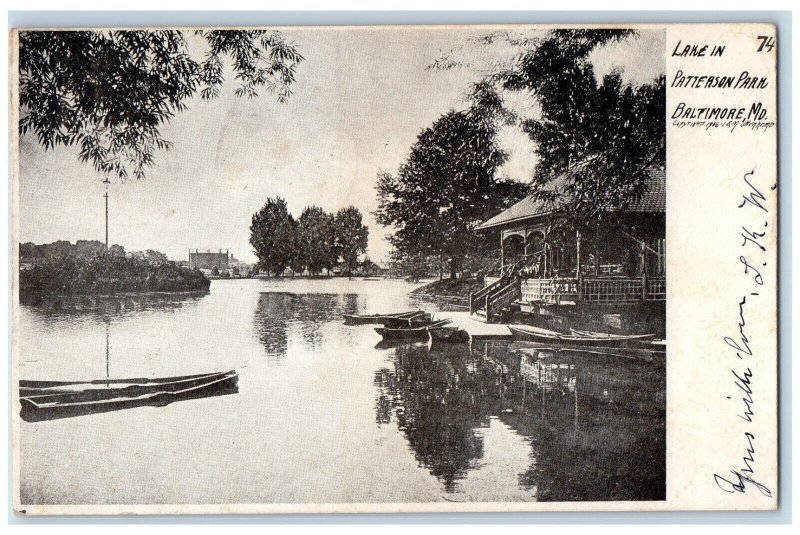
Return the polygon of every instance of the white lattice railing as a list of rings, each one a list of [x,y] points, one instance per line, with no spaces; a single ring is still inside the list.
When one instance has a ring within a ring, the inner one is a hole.
[[[549,304],[558,304],[565,301],[575,302],[577,299],[577,279],[563,279],[527,279],[522,281],[521,290],[522,302],[539,302]]]
[[[629,303],[643,301],[664,301],[666,297],[666,282],[664,278],[649,278],[645,281],[640,277],[615,277],[611,278],[586,278],[582,280],[580,296],[578,290],[578,280],[573,278],[535,279],[523,280],[521,286],[521,301],[531,303],[557,304],[562,303],[574,303],[580,300],[585,302],[601,304],[622,303]],[[642,287],[646,282],[646,293]]]

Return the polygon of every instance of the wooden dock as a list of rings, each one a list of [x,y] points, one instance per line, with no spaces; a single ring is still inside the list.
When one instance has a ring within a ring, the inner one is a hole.
[[[470,315],[468,311],[454,311],[456,312],[439,313],[443,317],[448,317],[453,320],[451,325],[456,326],[464,330],[470,335],[471,339],[511,339],[512,333],[505,324],[492,324]]]

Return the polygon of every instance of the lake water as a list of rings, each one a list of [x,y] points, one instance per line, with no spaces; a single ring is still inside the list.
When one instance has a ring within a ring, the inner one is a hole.
[[[237,394],[41,422],[20,424],[20,475],[22,504],[318,503],[472,501],[652,500],[665,498],[665,362],[642,362],[596,354],[536,351],[501,342],[430,346],[424,343],[384,345],[372,326],[344,326],[341,314],[420,308],[437,311],[437,305],[408,296],[413,286],[402,281],[290,280],[214,280],[207,295],[132,297],[85,302],[60,308],[20,307],[19,370],[22,380],[65,380],[177,376],[234,369],[240,373]]]

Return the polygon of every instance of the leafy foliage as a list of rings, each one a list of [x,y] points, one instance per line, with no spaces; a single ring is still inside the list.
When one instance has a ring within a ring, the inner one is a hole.
[[[316,275],[325,270],[330,270],[336,265],[337,259],[335,252],[335,224],[333,215],[316,206],[311,206],[304,209],[299,219],[300,246],[303,252],[299,257],[303,258],[305,265],[310,273]]]
[[[412,281],[418,281],[423,278],[436,274],[440,268],[439,258],[428,255],[418,254],[407,254],[401,253],[395,250],[392,255],[392,270],[395,276],[404,277]]]
[[[29,269],[20,271],[19,278],[20,301],[24,303],[35,303],[45,297],[79,295],[85,294],[106,295],[124,292],[204,291],[209,289],[210,281],[198,270],[181,267],[172,262],[155,263],[136,258],[127,258],[123,256],[105,255],[80,256],[70,254],[46,257],[44,262]]]
[[[224,80],[225,60],[230,59],[235,78],[240,83],[235,94],[254,98],[262,88],[284,102],[290,95],[297,65],[304,59],[293,45],[286,42],[280,32],[267,30],[220,30],[195,32],[206,49],[203,61],[198,61],[190,54],[186,36],[181,31],[159,30],[155,31],[26,31],[19,34],[20,133],[32,132],[46,149],[77,144],[81,161],[90,163],[101,174],[114,174],[122,179],[144,177],[146,169],[153,165],[156,151],[169,149],[172,144],[159,133],[162,125],[187,107],[185,102],[199,92],[203,99],[217,98]]]
[[[286,201],[279,197],[268,199],[264,206],[253,216],[250,229],[251,233],[250,242],[259,260],[259,267],[264,270],[279,275],[291,264],[296,253],[295,239],[297,226],[295,220],[288,211]]]
[[[496,173],[507,157],[497,143],[497,122],[502,105],[498,95],[485,91],[476,104],[464,111],[449,111],[420,133],[407,160],[394,175],[383,172],[379,174],[377,187],[379,202],[376,218],[380,224],[395,227],[395,232],[389,239],[399,252],[406,255],[435,255],[450,258],[452,276],[459,262],[475,244],[472,232],[474,226],[520,199],[528,192],[527,186],[516,181],[496,178]]]
[[[368,243],[368,228],[362,223],[362,213],[356,208],[351,206],[338,210],[334,220],[334,251],[340,259],[347,273],[351,274],[358,266],[358,259],[359,255],[366,252]]]
[[[342,208],[335,216],[316,206],[306,207],[297,221],[289,212],[284,198],[269,198],[263,208],[253,216],[250,241],[259,260],[259,268],[280,276],[288,266],[295,273],[301,273],[306,270],[310,273],[316,275],[341,263],[350,274],[359,265],[358,257],[367,251],[368,229],[362,222],[361,212],[355,207]]]
[[[599,46],[629,37],[634,33],[629,30],[554,30],[534,48],[522,56],[516,66],[496,77],[502,89],[529,92],[538,102],[541,112],[540,118],[523,120],[522,127],[534,143],[539,160],[533,179],[537,197],[560,204],[563,210],[581,219],[592,217],[602,210],[623,208],[640,197],[645,192],[648,169],[664,165],[666,152],[665,133],[665,80],[663,75],[650,83],[637,87],[623,83],[620,72],[613,72],[598,80],[588,56]],[[552,187],[555,179],[560,179],[561,191]]]

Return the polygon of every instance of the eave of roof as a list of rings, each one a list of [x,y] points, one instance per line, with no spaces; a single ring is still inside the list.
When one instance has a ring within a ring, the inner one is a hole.
[[[477,226],[475,230],[477,231],[520,222],[552,215],[557,212],[552,209],[544,209],[545,203],[539,200],[533,199],[533,196],[529,196],[500,213]],[[630,213],[664,213],[666,208],[665,187],[665,169],[652,169],[648,181],[648,188],[640,199],[623,211]]]

